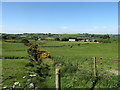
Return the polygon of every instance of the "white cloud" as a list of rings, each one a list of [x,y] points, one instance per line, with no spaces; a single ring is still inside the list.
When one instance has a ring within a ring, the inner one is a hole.
[[[66,30],[70,28],[67,26],[62,26],[61,29]]]
[[[104,29],[105,29],[109,28],[106,26],[101,27]]]
[[[107,34],[111,33],[109,34],[114,33],[112,34],[118,33],[118,29],[116,27],[112,26],[92,26],[94,27],[81,28],[78,29],[77,32],[82,33],[92,33],[90,34],[94,33],[98,34],[96,33]]]
[[[97,26],[95,26],[91,28],[95,29],[98,29],[100,27]]]

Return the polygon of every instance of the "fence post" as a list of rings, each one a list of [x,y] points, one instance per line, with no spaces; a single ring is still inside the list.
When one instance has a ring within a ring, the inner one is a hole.
[[[96,57],[93,57],[93,73],[96,78]]]
[[[60,69],[56,69],[56,90],[60,90]]]

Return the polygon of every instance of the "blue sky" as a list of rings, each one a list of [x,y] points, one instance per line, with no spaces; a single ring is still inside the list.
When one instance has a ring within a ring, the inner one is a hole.
[[[114,34],[118,33],[118,28],[117,30],[118,22],[118,3],[116,2],[3,2],[2,5],[2,28],[3,28],[2,32],[9,33],[71,33],[85,33],[104,34]]]

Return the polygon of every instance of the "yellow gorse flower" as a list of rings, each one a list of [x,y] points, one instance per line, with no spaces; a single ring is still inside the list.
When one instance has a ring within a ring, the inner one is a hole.
[[[46,51],[44,51],[40,56],[40,58],[47,58],[52,56]]]
[[[49,53],[46,51],[38,49],[40,50],[36,50],[35,46],[31,45],[29,45],[29,47],[28,52],[32,54],[33,55],[37,54],[39,57],[40,58],[47,58],[51,57],[50,53]]]

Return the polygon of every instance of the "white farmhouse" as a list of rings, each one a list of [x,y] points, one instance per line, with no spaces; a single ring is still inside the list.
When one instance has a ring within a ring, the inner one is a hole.
[[[76,41],[76,39],[69,39],[69,41]]]
[[[38,40],[43,40],[40,38],[38,38]]]

